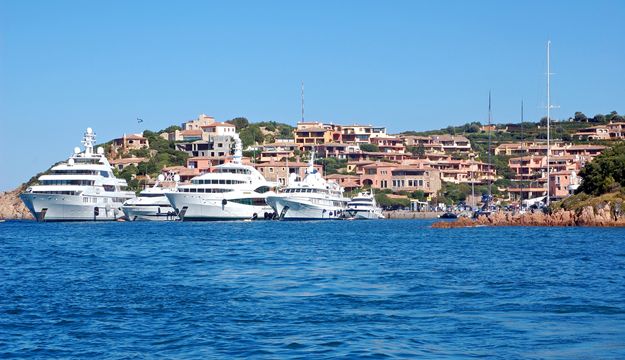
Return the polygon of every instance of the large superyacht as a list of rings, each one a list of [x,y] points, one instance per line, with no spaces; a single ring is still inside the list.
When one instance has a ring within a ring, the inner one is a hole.
[[[215,167],[214,171],[192,178],[190,184],[179,185],[176,191],[165,194],[182,221],[194,220],[230,220],[269,219],[273,217],[273,209],[266,204],[266,196],[273,194],[272,189],[276,184],[267,181],[261,173],[253,167],[241,163],[242,153],[242,146],[240,138],[236,134],[235,139],[235,150],[232,162],[219,165]]]
[[[84,152],[78,146],[74,150],[74,154],[66,161],[52,167],[50,171],[38,178],[38,184],[29,187],[20,197],[37,221],[94,221],[115,220],[124,216],[120,206],[127,200],[135,197],[135,193],[126,190],[127,184],[124,179],[115,178],[110,165],[104,154],[104,149],[100,147],[94,153],[95,135],[91,128],[87,128],[83,138]]]
[[[335,182],[325,180],[314,167],[314,153],[312,153],[304,179],[300,181],[295,181],[296,174],[291,174],[288,185],[280,193],[273,195],[267,197],[267,202],[273,209],[281,220],[326,220],[341,219],[345,217],[347,206],[349,199],[343,196],[343,188]]]

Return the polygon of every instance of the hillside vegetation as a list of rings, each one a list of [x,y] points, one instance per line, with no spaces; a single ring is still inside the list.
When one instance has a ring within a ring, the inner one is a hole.
[[[610,203],[614,204],[613,209],[620,211],[625,200],[625,142],[621,142],[609,148],[582,169],[579,174],[583,178],[582,182],[575,195],[571,196],[563,201],[554,204],[554,209],[578,210],[590,205],[594,208],[605,203]]]

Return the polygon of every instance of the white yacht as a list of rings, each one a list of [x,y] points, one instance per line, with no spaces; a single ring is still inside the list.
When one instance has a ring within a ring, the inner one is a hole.
[[[232,162],[219,165],[211,172],[192,178],[190,184],[180,185],[175,192],[165,193],[168,199],[182,221],[193,220],[229,220],[268,219],[273,217],[273,210],[266,204],[266,197],[274,192],[270,190],[275,187],[274,183],[268,182],[261,173],[253,167],[241,164],[242,150],[240,138],[236,134],[235,139],[235,152]]]
[[[174,220],[178,219],[177,215],[166,196],[167,193],[176,191],[175,187],[163,187],[162,183],[166,181],[173,182],[177,185],[180,179],[179,175],[167,178],[161,173],[153,187],[147,188],[141,191],[138,197],[128,200],[123,204],[122,209],[127,218],[132,221],[139,220],[161,221]]]
[[[366,192],[361,192],[350,201],[347,205],[347,212],[348,216],[354,219],[384,219],[381,208],[377,206],[375,198],[372,192],[368,192],[364,191]]]
[[[83,153],[77,146],[74,150],[74,154],[65,162],[56,165],[43,175],[38,178],[38,184],[28,188],[20,197],[26,206],[38,221],[115,220],[123,216],[121,206],[127,200],[135,197],[135,193],[126,190],[127,184],[125,180],[114,177],[111,166],[104,154],[104,149],[100,147],[94,153],[95,135],[91,128],[87,128],[82,143],[85,148]]]
[[[346,214],[347,204],[349,200],[343,196],[343,188],[339,186],[336,182],[325,180],[314,167],[314,152],[309,162],[305,177],[300,181],[295,181],[296,174],[291,174],[288,185],[280,193],[273,195],[267,197],[267,203],[270,205],[281,220],[315,220],[342,219]]]

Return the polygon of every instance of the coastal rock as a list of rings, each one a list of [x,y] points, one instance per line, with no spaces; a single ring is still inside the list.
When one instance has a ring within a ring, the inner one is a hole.
[[[19,194],[25,189],[22,187],[20,187],[11,191],[5,192],[0,193],[0,219],[33,219],[32,215],[19,198]]]
[[[489,216],[481,216],[474,220],[462,218],[454,222],[438,222],[432,225],[433,228],[450,228],[480,226],[561,226],[565,227],[576,226],[591,226],[604,227],[625,226],[625,216],[620,209],[620,203],[618,211],[609,203],[603,203],[595,207],[591,206],[586,206],[577,212],[570,210],[561,209],[549,214],[538,212],[519,214],[504,213],[502,212],[492,214]]]

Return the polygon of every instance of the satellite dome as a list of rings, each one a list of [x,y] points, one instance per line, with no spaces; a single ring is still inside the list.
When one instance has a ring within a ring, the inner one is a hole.
[[[70,158],[68,161],[68,165],[70,166],[74,165],[75,162],[73,158]]]
[[[103,155],[104,153],[104,148],[102,147],[98,147],[97,150],[97,154]]]
[[[74,150],[74,154],[79,154],[81,151],[79,147],[75,147]]]
[[[175,174],[174,176],[174,180],[175,182],[179,182],[180,180],[180,176],[179,174]]]
[[[88,127],[86,130],[87,134],[92,134],[93,132],[92,128]]]
[[[159,174],[158,176],[158,180],[159,182],[163,182],[165,180],[165,176],[163,174]]]

